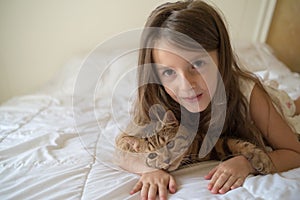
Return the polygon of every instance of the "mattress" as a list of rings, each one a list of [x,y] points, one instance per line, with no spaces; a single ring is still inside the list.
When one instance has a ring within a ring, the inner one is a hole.
[[[130,196],[129,192],[138,180],[139,176],[121,169],[114,161],[114,139],[124,124],[128,123],[130,112],[128,106],[133,100],[134,93],[135,77],[134,70],[129,70],[128,66],[136,64],[136,53],[129,58],[123,58],[111,65],[108,71],[102,70],[102,79],[93,80],[100,84],[100,87],[93,88],[91,93],[87,92],[89,87],[80,88],[81,95],[77,95],[73,88],[78,82],[78,75],[82,67],[83,57],[76,57],[66,64],[53,80],[40,90],[31,94],[12,98],[0,106],[0,199],[101,199],[105,200],[118,199],[139,199],[139,193]],[[293,169],[285,172],[266,175],[248,176],[243,186],[223,194],[213,194],[207,189],[208,181],[203,178],[209,170],[218,165],[218,161],[207,161],[182,169],[172,172],[177,182],[178,190],[175,194],[169,194],[168,199],[253,199],[266,200],[299,199],[300,189],[300,168]],[[300,96],[300,79],[299,74],[293,73],[273,55],[272,51],[266,44],[252,44],[238,47],[237,51],[241,62],[264,81],[276,81],[279,88],[285,90],[294,99]],[[89,63],[91,69],[95,66],[99,66],[99,60],[97,65],[93,62]],[[100,63],[109,63],[104,58]],[[127,76],[119,76],[125,72]],[[120,70],[125,66],[126,70]],[[93,73],[92,69],[89,73]]]

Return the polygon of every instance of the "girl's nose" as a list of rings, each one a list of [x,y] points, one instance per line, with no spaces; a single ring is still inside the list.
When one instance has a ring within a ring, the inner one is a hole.
[[[180,84],[180,88],[183,90],[190,90],[195,88],[197,84],[198,78],[196,77],[201,76],[197,74],[193,74],[189,72],[186,72],[184,73],[180,76],[181,79]]]

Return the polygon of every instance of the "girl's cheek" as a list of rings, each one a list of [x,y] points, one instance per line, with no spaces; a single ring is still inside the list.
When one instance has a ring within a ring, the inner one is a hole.
[[[165,87],[166,92],[176,101],[178,101],[177,98],[177,96],[175,92],[173,91],[175,90],[169,87]]]

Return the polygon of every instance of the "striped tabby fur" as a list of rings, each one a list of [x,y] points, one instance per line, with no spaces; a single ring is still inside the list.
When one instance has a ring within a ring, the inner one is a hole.
[[[116,140],[116,147],[120,150],[125,152],[142,153],[141,155],[145,155],[145,164],[149,167],[172,171],[184,166],[198,162],[213,159],[224,160],[237,155],[242,155],[246,157],[258,173],[263,174],[274,172],[275,168],[269,156],[261,149],[260,149],[253,144],[242,140],[227,138],[219,138],[212,151],[203,158],[199,158],[199,152],[204,136],[198,133],[195,137],[192,138],[187,130],[182,126],[180,126],[172,111],[168,110],[165,114],[162,120],[160,119],[143,127],[138,127],[131,125],[128,126],[127,130],[119,135]]]

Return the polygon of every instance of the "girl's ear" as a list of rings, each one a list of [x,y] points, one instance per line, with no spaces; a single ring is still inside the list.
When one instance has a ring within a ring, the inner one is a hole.
[[[165,114],[163,118],[163,123],[168,124],[174,124],[178,125],[178,121],[175,116],[173,112],[170,110],[168,110]]]

